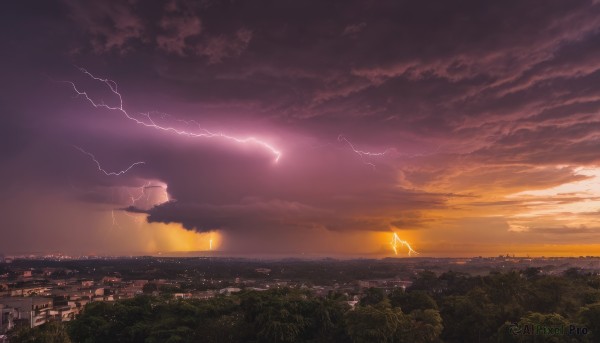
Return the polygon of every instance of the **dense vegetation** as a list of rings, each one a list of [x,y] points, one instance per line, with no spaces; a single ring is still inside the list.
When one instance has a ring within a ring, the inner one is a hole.
[[[48,268],[58,269],[51,275],[61,277],[74,277],[98,280],[105,276],[117,276],[128,280],[139,279],[180,279],[184,278],[197,281],[202,279],[231,280],[237,277],[244,279],[264,280],[283,279],[322,285],[332,285],[336,283],[353,282],[358,279],[389,278],[399,277],[406,278],[411,276],[413,266],[424,269],[430,269],[439,265],[424,259],[400,259],[378,260],[374,259],[352,260],[335,260],[331,259],[315,260],[258,260],[238,258],[171,258],[139,257],[137,258],[74,260],[61,261],[43,260],[16,260],[9,266],[18,270],[26,270],[33,269],[33,274],[41,276],[43,269]],[[256,271],[257,267],[270,269],[268,275]],[[190,284],[191,288],[199,286]]]
[[[536,267],[524,270],[476,276],[453,272],[447,272],[438,276],[431,272],[422,272],[407,292],[397,289],[388,294],[380,289],[368,289],[354,309],[350,308],[344,295],[332,294],[324,298],[316,298],[303,289],[279,289],[262,292],[244,291],[235,295],[207,300],[177,300],[166,298],[143,296],[114,303],[91,303],[77,320],[68,324],[50,323],[33,330],[23,328],[13,331],[13,342],[284,342],[554,342],[600,342],[600,277],[571,270],[560,276],[541,275]],[[586,332],[570,335],[555,328],[568,328],[572,325]],[[534,333],[527,333],[528,324],[535,329]]]

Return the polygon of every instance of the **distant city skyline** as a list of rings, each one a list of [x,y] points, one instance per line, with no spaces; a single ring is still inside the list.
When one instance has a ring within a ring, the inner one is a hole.
[[[257,256],[410,257],[460,257],[509,255],[526,256],[584,256],[600,254],[600,25],[600,4],[595,1],[509,1],[486,3],[470,0],[456,2],[360,1],[312,1],[202,2],[170,0],[145,2],[52,0],[41,3],[30,1],[5,4],[1,24],[3,90],[0,94],[0,178],[5,182],[0,203],[0,254],[47,253],[111,255],[152,255],[209,251],[224,256]]]

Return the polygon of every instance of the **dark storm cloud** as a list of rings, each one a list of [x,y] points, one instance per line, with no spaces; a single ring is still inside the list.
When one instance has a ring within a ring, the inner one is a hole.
[[[131,205],[129,192],[139,192],[150,181],[164,183],[173,200],[151,208],[128,207],[125,211],[148,213],[150,222],[175,222],[196,230],[262,231],[266,227],[292,231],[316,227],[335,231],[427,228],[438,221],[427,212],[454,209],[459,199],[463,208],[528,206],[520,200],[479,199],[490,194],[502,196],[529,188],[543,189],[590,178],[577,172],[577,167],[598,165],[600,85],[600,5],[594,1],[505,1],[487,4],[480,1],[254,1],[107,1],[84,3],[66,0],[40,4],[29,2],[7,4],[2,16],[3,62],[0,69],[5,77],[0,130],[1,176],[11,182],[11,192],[42,188],[57,192],[70,188],[81,203],[111,204],[114,209]],[[96,110],[67,86],[50,80],[75,80],[99,100],[115,106],[118,99],[102,85],[86,79],[72,65],[84,66],[93,73],[117,81],[126,109],[137,118],[151,112],[155,119],[187,129],[201,127],[215,132],[263,139],[283,151],[279,163],[267,149],[223,140],[185,137],[139,125],[115,111]],[[140,159],[147,163],[116,179],[100,174],[88,157],[68,147],[75,144],[95,154],[107,169],[118,170]],[[381,157],[362,157],[336,138],[343,133],[360,151],[390,152]],[[576,196],[560,200],[572,203],[593,197]]]
[[[84,30],[89,34],[91,46],[94,52],[99,53],[116,51],[120,53],[125,53],[133,49],[133,44],[137,41],[143,40],[145,33],[145,27],[140,16],[136,12],[136,8],[130,5],[131,3],[116,1],[107,1],[84,4],[80,2],[68,0],[63,2],[69,7],[70,13],[70,17]]]
[[[317,207],[297,202],[293,202],[276,199],[266,200],[251,198],[242,199],[239,203],[222,205],[181,203],[174,201],[157,206],[145,212],[151,215],[147,218],[151,222],[161,222],[165,223],[178,222],[183,224],[185,228],[203,231],[222,230],[251,230],[259,232],[265,229],[277,229],[281,230],[321,228],[336,231],[351,231],[355,230],[378,231],[387,231],[393,226],[400,228],[412,226],[419,226],[425,220],[408,211],[417,209],[422,210],[427,209],[438,208],[444,204],[444,199],[432,196],[427,196],[427,200],[421,200],[419,196],[406,193],[402,202],[388,201],[380,201],[373,203],[372,198],[365,197],[361,199],[343,198],[332,199],[326,202],[320,201],[315,202],[321,207]],[[402,218],[398,220],[391,220],[390,218]],[[395,213],[389,213],[393,208]],[[135,212],[136,208],[129,211]]]
[[[175,168],[162,157],[164,163],[156,164],[155,170],[169,186],[169,191],[175,200],[147,210],[149,222],[181,222],[186,228],[207,231],[218,229],[227,230],[253,230],[259,232],[266,229],[290,230],[320,228],[336,231],[369,230],[389,230],[392,220],[402,220],[416,223],[423,220],[414,216],[417,211],[444,207],[447,200],[459,195],[430,193],[395,187],[394,175],[385,172],[385,165],[381,165],[376,170],[365,164],[353,153],[322,148],[308,151],[288,149],[277,166],[253,155],[224,160],[223,155],[204,151],[202,160],[190,160],[189,156],[199,156],[197,147],[189,150],[181,148],[170,157],[176,162],[187,158],[184,168]],[[327,163],[332,159],[337,159],[335,164]],[[187,180],[184,184],[176,180]]]

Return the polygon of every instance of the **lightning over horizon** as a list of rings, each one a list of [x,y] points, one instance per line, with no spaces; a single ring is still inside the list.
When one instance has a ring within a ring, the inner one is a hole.
[[[408,255],[411,256],[411,254],[418,254],[411,246],[407,241],[400,239],[398,235],[394,232],[392,237],[391,246],[396,256],[397,254],[398,256],[398,247],[401,246],[405,246],[408,250]]]
[[[538,2],[502,1],[490,7],[475,1],[453,2],[385,1],[381,4],[355,0],[279,2],[275,5],[228,1],[159,0],[141,6],[139,1],[93,1],[52,0],[40,2],[8,1],[4,7],[3,52],[0,56],[4,84],[0,106],[0,178],[6,183],[1,203],[0,254],[62,249],[77,253],[87,251],[110,254],[150,253],[172,249],[210,249],[209,232],[215,232],[211,248],[223,255],[256,255],[409,258],[489,256],[510,253],[537,256],[586,256],[600,253],[600,59],[600,0],[552,1],[540,11]]]
[[[221,138],[242,144],[250,143],[261,146],[266,149],[275,156],[275,162],[278,162],[282,155],[281,151],[276,148],[272,145],[253,136],[241,138],[225,134],[221,132],[214,132],[201,128],[202,132],[200,133],[187,131],[170,126],[163,126],[156,123],[151,117],[149,113],[140,113],[148,119],[147,121],[140,120],[128,113],[124,106],[122,94],[118,90],[118,86],[116,82],[112,80],[95,76],[83,68],[77,67],[79,71],[96,81],[103,82],[118,99],[118,106],[112,106],[108,105],[102,101],[98,102],[91,98],[86,91],[80,90],[74,82],[70,81],[58,81],[70,84],[78,96],[82,96],[96,108],[102,108],[114,111],[119,111],[128,119],[138,124],[156,129],[190,137]]]

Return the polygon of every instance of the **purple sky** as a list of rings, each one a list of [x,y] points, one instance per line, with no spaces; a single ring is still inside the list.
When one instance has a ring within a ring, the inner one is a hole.
[[[227,253],[390,255],[393,231],[425,256],[513,253],[537,255],[576,255],[600,253],[600,4],[595,1],[320,1],[131,1],[22,1],[5,4],[0,19],[2,92],[0,98],[0,176],[6,182],[0,202],[0,252],[147,253],[208,249],[211,238],[218,249]],[[117,172],[141,161],[123,175],[105,175],[87,153],[93,154],[105,172]],[[118,108],[121,94],[124,111],[98,108],[71,86],[97,104]],[[115,83],[94,80],[78,68]]]

